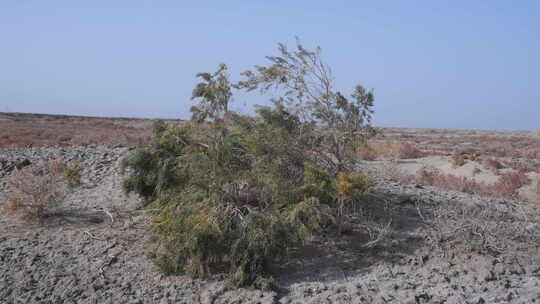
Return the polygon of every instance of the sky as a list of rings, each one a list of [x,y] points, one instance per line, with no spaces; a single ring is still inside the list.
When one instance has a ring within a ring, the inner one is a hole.
[[[196,73],[215,71],[219,63],[227,64],[233,81],[242,80],[240,73],[256,65],[266,64],[265,56],[277,54],[277,44],[281,42],[293,47],[297,36],[307,48],[321,47],[324,60],[332,69],[336,88],[348,96],[357,83],[375,91],[375,109],[374,124],[378,126],[438,128],[514,130],[540,130],[540,1],[483,0],[467,1],[339,1],[229,0],[225,1],[105,0],[80,1],[64,0],[0,0],[0,112],[22,112],[103,116],[189,118],[191,91],[197,82]],[[232,109],[249,115],[254,104],[267,104],[269,97],[235,92]]]

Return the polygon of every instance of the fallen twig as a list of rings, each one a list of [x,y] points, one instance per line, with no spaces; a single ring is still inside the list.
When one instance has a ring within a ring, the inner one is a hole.
[[[98,268],[98,270],[102,277],[105,278],[104,272],[104,268],[109,266],[114,262],[118,259],[117,258],[118,254],[114,254],[116,255],[110,255],[108,256],[109,258],[108,262],[104,263],[103,264],[103,265]]]
[[[367,248],[371,248],[378,244],[381,241],[390,233],[390,225],[391,227],[392,220],[390,220],[387,224],[381,227],[376,227],[376,226],[371,228],[365,225],[363,225],[366,230],[367,230],[371,240],[362,246],[362,247]]]
[[[91,233],[87,230],[84,231],[83,232],[83,233],[88,235],[89,237],[89,238],[97,240],[104,240],[96,237]]]
[[[111,227],[114,223],[114,218],[112,214],[108,211],[106,209],[102,209],[102,211],[110,217],[111,221]]]

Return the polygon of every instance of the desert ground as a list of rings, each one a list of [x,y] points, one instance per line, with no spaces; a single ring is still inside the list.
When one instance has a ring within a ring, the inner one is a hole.
[[[150,139],[153,120],[143,119],[74,117],[55,115],[0,113],[0,207],[5,204],[11,190],[7,181],[18,169],[45,161],[59,160],[66,163],[79,162],[81,170],[81,184],[67,191],[64,201],[49,216],[38,222],[29,222],[0,211],[0,303],[448,303],[540,303],[540,131],[497,131],[385,128],[363,148],[358,150],[357,170],[372,176],[377,182],[372,198],[348,210],[345,234],[338,238],[332,230],[313,236],[311,241],[290,251],[286,259],[274,262],[273,272],[280,289],[270,292],[248,289],[229,289],[220,274],[202,281],[179,275],[164,276],[152,264],[153,248],[146,225],[152,220],[152,211],[138,209],[139,197],[125,195],[122,189],[123,174],[119,163],[138,145]]]

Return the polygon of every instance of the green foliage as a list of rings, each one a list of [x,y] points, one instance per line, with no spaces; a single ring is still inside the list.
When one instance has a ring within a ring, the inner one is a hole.
[[[156,120],[153,124],[152,130],[153,128],[153,134],[158,136],[162,134],[167,128],[167,124],[162,120]]]
[[[146,205],[158,199],[163,200],[165,197],[172,196],[187,183],[188,175],[188,168],[182,161],[182,157],[186,156],[187,150],[191,145],[193,141],[191,137],[191,126],[187,126],[170,128],[156,135],[150,143],[139,148],[129,157],[123,160],[122,165],[123,169],[130,168],[130,174],[124,181],[123,185],[126,192],[135,192],[141,196],[144,200],[142,205]]]
[[[289,223],[294,227],[296,227],[296,231],[300,240],[304,239],[312,233],[320,231],[321,223],[326,223],[334,218],[331,216],[332,212],[329,205],[322,205],[317,197],[313,196],[308,198],[307,198],[292,207],[287,216]]]
[[[286,220],[285,216],[276,212],[261,212],[253,211],[245,217],[239,226],[238,234],[231,246],[231,283],[235,286],[242,286],[265,278],[265,271],[268,261],[273,257],[283,257],[286,253],[286,249],[297,242],[295,230]]]
[[[311,53],[299,46],[300,55],[288,64],[278,57],[271,57],[277,66],[260,69],[258,75],[246,73],[250,80],[235,87],[251,89],[262,86],[299,84],[282,98],[276,99],[272,107],[257,107],[255,117],[244,116],[229,112],[228,105],[232,97],[231,88],[225,65],[220,65],[216,73],[197,73],[202,80],[193,91],[192,98],[199,102],[192,109],[192,122],[179,126],[169,126],[159,121],[154,124],[154,139],[139,148],[123,162],[123,168],[128,170],[129,174],[124,183],[125,191],[138,193],[144,200],[143,205],[157,208],[161,211],[151,226],[157,244],[155,265],[167,273],[183,272],[193,276],[204,277],[219,271],[226,271],[231,286],[251,286],[262,289],[272,288],[274,282],[267,272],[269,263],[284,257],[288,248],[300,244],[332,219],[339,196],[335,174],[320,166],[319,160],[328,154],[324,149],[347,142],[345,134],[356,138],[358,129],[341,130],[344,125],[364,126],[370,115],[374,95],[358,87],[353,96],[357,103],[351,103],[337,92],[302,104],[309,92],[300,65],[303,58],[319,59],[318,54]],[[321,131],[321,121],[328,128],[342,132],[330,135]],[[352,188],[359,186],[358,180],[351,178]],[[341,163],[346,154],[337,154]],[[295,98],[300,109],[291,105]],[[296,80],[289,79],[295,73]],[[327,140],[340,137],[333,142]],[[323,109],[325,101],[328,107]]]
[[[268,288],[272,281],[265,273],[269,260],[283,258],[287,248],[299,242],[312,232],[320,230],[320,224],[330,218],[329,206],[319,204],[318,200],[330,200],[321,190],[311,193],[303,192],[305,157],[285,114],[269,109],[260,109],[265,115],[254,118],[236,116],[236,132],[217,132],[213,129],[189,124],[171,127],[159,133],[146,145],[141,147],[123,162],[124,166],[131,171],[125,182],[125,191],[136,192],[144,198],[144,205],[161,208],[162,212],[153,224],[152,229],[160,247],[155,263],[166,273],[182,272],[195,276],[204,277],[221,269],[229,272],[230,283],[235,286],[253,285],[259,288]],[[326,185],[314,177],[310,179],[308,174],[308,180],[319,185]],[[322,197],[303,200],[305,195]]]
[[[335,178],[330,175],[327,171],[322,168],[316,167],[307,162],[305,163],[304,178],[304,184],[301,189],[305,197],[314,197],[319,198],[320,202],[328,205],[332,205],[336,199],[335,195],[336,191]]]
[[[228,112],[228,105],[232,96],[231,87],[227,72],[227,66],[224,64],[220,64],[217,71],[213,74],[207,73],[198,73],[197,77],[202,78],[203,82],[198,83],[192,93],[192,99],[199,99],[198,105],[192,106],[190,110],[193,114],[192,119],[198,122],[203,122],[208,119],[212,120],[222,118],[224,114]]]
[[[375,131],[371,126],[371,118],[373,113],[374,99],[373,92],[365,89],[362,85],[356,85],[350,99],[334,89],[333,78],[330,67],[326,65],[322,59],[320,47],[311,52],[297,41],[296,51],[290,51],[284,44],[279,44],[278,48],[280,56],[266,56],[270,62],[270,66],[255,66],[255,71],[248,70],[243,74],[247,79],[238,83],[236,87],[250,91],[258,89],[261,93],[265,93],[272,89],[276,89],[282,92],[284,96],[273,101],[290,113],[297,115],[302,122],[317,123],[325,128],[316,133],[319,138],[318,142],[327,144],[330,155],[322,153],[320,157],[327,157],[334,165],[337,173],[345,170],[347,158],[358,144],[366,142],[367,138],[373,135]]]
[[[156,261],[157,265],[166,273],[184,272],[192,276],[203,277],[216,270],[222,261],[224,252],[226,252],[228,226],[230,225],[231,216],[226,208],[200,202],[192,204],[172,204],[165,207],[159,218],[152,224],[152,228],[163,247]]]

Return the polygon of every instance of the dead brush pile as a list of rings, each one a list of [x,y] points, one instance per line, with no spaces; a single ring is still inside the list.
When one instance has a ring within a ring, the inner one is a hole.
[[[440,250],[447,256],[471,253],[475,252],[493,256],[498,256],[502,254],[510,254],[524,248],[536,248],[540,242],[540,235],[536,222],[538,218],[538,213],[532,210],[528,210],[525,205],[516,204],[498,205],[487,203],[480,203],[475,205],[459,204],[441,204],[429,209],[429,211],[424,210],[425,214],[421,215],[424,221],[432,227],[427,238],[433,250]]]

